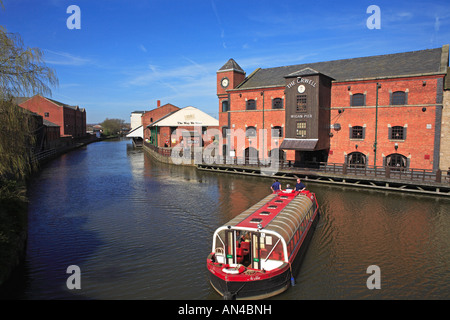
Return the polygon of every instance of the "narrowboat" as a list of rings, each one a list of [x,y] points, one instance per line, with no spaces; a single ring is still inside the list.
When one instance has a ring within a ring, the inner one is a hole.
[[[315,194],[306,190],[298,192],[284,190],[269,195],[216,230],[213,235],[212,250],[207,259],[207,266],[210,283],[215,290],[227,300],[242,299],[265,299],[281,293],[288,289],[290,285],[294,285],[295,277],[299,270],[301,262],[313,233],[319,217],[319,209]]]

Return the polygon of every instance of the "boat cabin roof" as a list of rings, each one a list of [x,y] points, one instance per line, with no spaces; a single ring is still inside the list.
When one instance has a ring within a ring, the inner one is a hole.
[[[287,193],[283,192],[275,194],[270,194],[251,207],[246,210],[229,221],[224,227],[231,227],[235,229],[246,229],[253,228],[256,230],[260,229],[273,231],[279,234],[288,243],[298,229],[304,218],[313,205],[314,195],[310,193],[294,192]]]

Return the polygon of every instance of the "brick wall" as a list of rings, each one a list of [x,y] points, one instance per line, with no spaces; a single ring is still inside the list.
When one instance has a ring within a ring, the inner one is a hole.
[[[166,104],[164,105],[159,107],[155,109],[145,112],[142,116],[142,123],[144,130],[144,140],[150,138],[150,130],[146,128],[150,124],[158,120],[172,112],[179,110],[180,108],[177,107],[171,104]]]
[[[340,124],[341,131],[332,130],[331,146],[328,162],[343,163],[347,154],[358,151],[368,156],[368,165],[374,165],[375,156],[374,149],[376,113],[376,82],[382,85],[378,92],[378,116],[376,165],[383,166],[383,157],[397,153],[409,158],[409,167],[433,169],[433,154],[435,146],[436,112],[436,104],[437,77],[417,77],[410,79],[395,79],[340,83],[333,84],[332,93],[331,125]],[[389,94],[396,91],[407,91],[407,105],[399,106],[391,105]],[[406,140],[389,140],[389,127],[395,126],[406,127]],[[362,107],[350,107],[351,94],[362,93],[366,95],[366,105]],[[350,139],[350,128],[354,126],[363,126],[365,133],[364,139]]]
[[[221,127],[227,126],[229,116],[231,125],[229,129],[236,130],[242,130],[245,134],[247,127],[255,127],[258,134],[257,138],[245,138],[243,143],[238,143],[238,138],[234,139],[234,146],[239,146],[236,149],[236,156],[242,157],[246,148],[253,147],[257,149],[261,149],[260,157],[263,158],[262,150],[261,146],[264,145],[264,157],[267,157],[270,150],[279,146],[283,140],[284,134],[285,113],[284,108],[284,88],[271,88],[262,90],[260,89],[240,91],[234,92],[230,94],[230,112],[223,112],[219,113],[219,122]],[[271,131],[273,127],[282,127],[283,137],[272,139],[272,133]],[[283,98],[283,109],[273,109],[273,99]],[[247,100],[256,100],[256,110],[246,110]],[[260,129],[265,129],[264,144],[262,140],[263,134]]]
[[[20,104],[21,107],[31,111],[40,115],[45,119],[53,123],[58,125],[60,128],[60,135],[63,136],[64,134],[64,123],[63,108],[57,105],[38,95],[37,95],[24,102]]]

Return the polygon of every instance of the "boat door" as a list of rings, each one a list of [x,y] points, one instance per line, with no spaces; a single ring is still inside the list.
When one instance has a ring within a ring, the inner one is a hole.
[[[236,264],[236,259],[235,255],[236,251],[236,230],[231,229],[227,229],[225,233],[226,249],[225,247],[226,257],[226,263],[230,265],[232,265]]]
[[[230,265],[242,264],[246,266],[249,266],[252,259],[251,258],[252,246],[252,237],[250,232],[248,231],[236,229],[229,229],[225,233],[226,250],[225,248],[226,255],[226,263]]]

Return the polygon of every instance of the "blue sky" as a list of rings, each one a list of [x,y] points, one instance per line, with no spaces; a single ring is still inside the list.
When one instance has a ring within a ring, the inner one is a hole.
[[[7,31],[20,34],[26,46],[41,48],[44,52],[47,65],[56,70],[60,85],[53,89],[52,99],[86,108],[88,124],[101,122],[106,118],[119,118],[129,122],[131,112],[137,110],[150,110],[156,107],[156,101],[161,100],[162,104],[171,103],[179,107],[194,106],[218,118],[218,102],[216,94],[216,71],[232,57],[249,74],[259,67],[264,68],[435,48],[450,43],[450,6],[448,1],[355,1],[351,2],[325,1],[201,0],[69,0],[3,0],[5,10],[0,10],[0,23]],[[66,12],[69,5],[78,5],[81,11],[81,29],[68,29],[66,23],[71,14]],[[377,5],[381,12],[381,29],[369,29],[365,23],[372,14],[366,12],[369,5]]]

